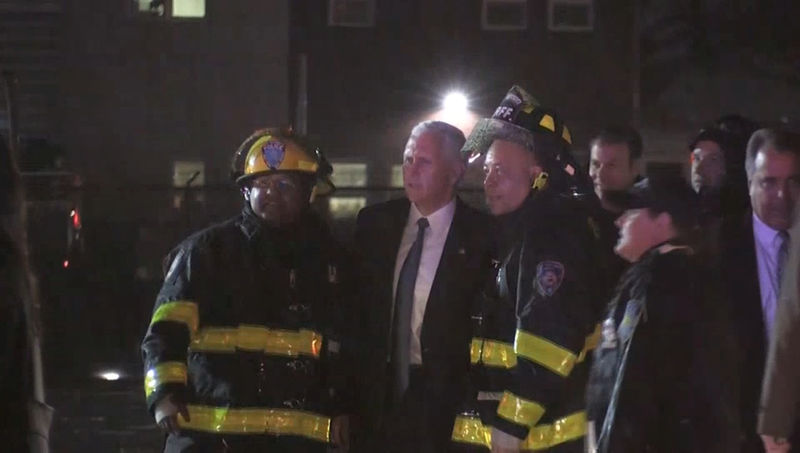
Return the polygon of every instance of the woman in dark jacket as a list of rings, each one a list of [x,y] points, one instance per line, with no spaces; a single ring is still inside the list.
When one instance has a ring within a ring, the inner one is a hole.
[[[717,427],[719,407],[703,395],[703,389],[710,380],[701,371],[704,354],[701,333],[706,327],[703,295],[708,282],[703,279],[704,273],[695,258],[690,239],[698,229],[698,206],[696,195],[681,181],[652,182],[645,180],[634,187],[629,194],[627,209],[618,221],[622,233],[614,251],[633,264],[623,276],[609,305],[602,326],[602,340],[595,352],[588,385],[587,406],[589,425],[587,440],[590,450],[603,453],[724,451],[725,436]],[[714,427],[710,434],[705,427]]]

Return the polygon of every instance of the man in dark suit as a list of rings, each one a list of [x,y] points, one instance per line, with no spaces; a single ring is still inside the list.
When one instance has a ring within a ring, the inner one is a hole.
[[[464,133],[447,123],[429,121],[418,124],[412,131],[403,153],[403,173],[405,197],[363,209],[358,216],[355,242],[361,261],[361,273],[364,277],[362,297],[364,308],[362,344],[364,348],[365,366],[362,372],[362,419],[367,439],[363,451],[439,452],[446,451],[469,363],[470,305],[482,282],[481,277],[488,267],[488,217],[464,204],[455,194],[455,189],[466,168],[459,152],[465,141]]]
[[[748,143],[746,162],[751,208],[743,219],[723,226],[722,236],[724,243],[722,254],[723,279],[734,320],[739,354],[739,414],[743,440],[742,452],[763,452],[761,442],[756,433],[756,416],[768,342],[771,338],[779,296],[780,280],[789,247],[790,238],[788,233],[800,178],[800,146],[795,135],[776,130],[763,129],[756,132]]]

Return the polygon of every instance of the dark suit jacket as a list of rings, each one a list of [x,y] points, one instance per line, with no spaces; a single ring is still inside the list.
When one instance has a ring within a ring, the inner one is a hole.
[[[756,433],[756,417],[766,353],[766,341],[762,310],[758,269],[753,231],[752,212],[748,210],[745,215],[723,226],[721,260],[723,282],[733,321],[737,340],[739,381],[739,412],[741,429],[744,436],[744,452],[761,451],[761,442]]]
[[[387,375],[387,359],[391,350],[390,337],[390,320],[394,297],[392,293],[395,261],[410,207],[409,201],[403,198],[365,208],[358,214],[355,244],[360,260],[360,274],[363,279],[361,298],[363,305],[362,337],[364,368],[359,374],[363,377],[361,418],[374,433],[397,431],[390,423],[415,422],[418,429],[407,429],[401,437],[417,437],[422,451],[441,451],[449,440],[457,403],[463,396],[462,384],[465,380],[469,365],[469,347],[471,336],[470,306],[482,283],[482,276],[488,269],[489,217],[469,207],[459,200],[426,305],[421,334],[423,388],[415,390],[412,403],[393,409],[395,416],[390,416],[384,400],[391,381]],[[398,415],[397,410],[415,412]]]

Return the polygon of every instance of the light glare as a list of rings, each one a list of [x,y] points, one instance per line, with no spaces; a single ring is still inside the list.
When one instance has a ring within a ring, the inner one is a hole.
[[[108,372],[104,372],[99,375],[102,379],[109,381],[114,381],[118,380],[122,377],[121,376],[118,372],[112,371],[106,371]]]
[[[452,112],[463,112],[467,110],[468,106],[468,101],[466,97],[463,93],[459,92],[451,92],[445,96],[443,103],[443,107],[445,111]]]

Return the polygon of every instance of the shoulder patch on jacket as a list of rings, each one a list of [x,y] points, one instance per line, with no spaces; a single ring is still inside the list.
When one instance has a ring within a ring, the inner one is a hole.
[[[565,272],[565,269],[562,263],[555,261],[541,261],[536,268],[536,276],[534,284],[536,290],[542,297],[550,297],[557,291],[562,284]]]

